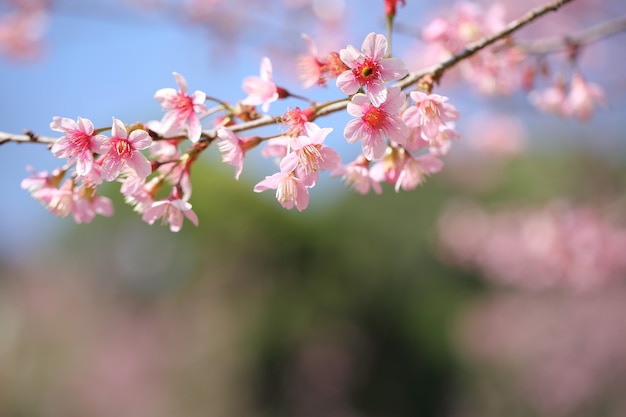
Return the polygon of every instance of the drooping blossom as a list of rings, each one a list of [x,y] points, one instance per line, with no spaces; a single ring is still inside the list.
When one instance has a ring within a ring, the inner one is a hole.
[[[308,45],[309,55],[300,55],[297,62],[298,68],[298,72],[303,88],[308,88],[314,85],[322,86],[326,86],[328,78],[335,78],[348,69],[346,65],[341,59],[337,52],[330,52],[324,58],[320,55],[314,42],[308,35],[303,34],[302,37]]]
[[[146,131],[139,129],[135,129],[128,134],[127,130],[123,123],[118,119],[113,118],[113,122],[111,130],[112,135],[110,148],[107,154],[102,158],[102,172],[106,181],[111,181],[118,177],[121,172],[127,168],[133,170],[137,176],[146,178],[152,171],[151,164],[145,156],[139,151],[148,148],[152,143],[152,139]]]
[[[261,192],[272,189],[276,189],[276,200],[286,209],[291,209],[295,206],[300,212],[307,208],[309,201],[309,194],[307,189],[302,180],[296,177],[293,172],[283,172],[281,171],[265,178],[254,186],[254,192]]]
[[[567,102],[567,92],[565,82],[560,76],[552,86],[542,90],[532,90],[528,96],[529,102],[542,111],[563,117],[567,117],[569,114],[569,110]]]
[[[261,62],[260,71],[260,76],[250,76],[245,79],[244,80],[242,85],[243,91],[249,95],[240,102],[243,104],[253,106],[261,105],[264,112],[268,111],[271,103],[275,101],[279,98],[278,86],[273,81],[272,65],[270,60],[268,57],[264,57]]]
[[[50,125],[51,129],[65,134],[53,144],[51,150],[56,157],[74,159],[76,163],[76,171],[77,175],[82,176],[86,175],[92,170],[94,159],[93,153],[102,154],[107,152],[110,146],[109,139],[105,135],[95,134],[94,124],[88,119],[78,117],[77,121],[61,117],[54,117]]]
[[[377,181],[371,176],[370,167],[370,161],[366,159],[362,154],[357,159],[344,166],[341,166],[331,173],[332,177],[341,176],[344,182],[354,188],[359,194],[367,194],[371,187],[377,195],[382,193],[382,189],[378,181]]]
[[[572,76],[569,93],[567,97],[567,109],[571,115],[582,121],[588,121],[593,115],[596,104],[606,105],[606,101],[604,93],[602,89],[599,85],[592,83],[588,83],[584,78],[580,72],[576,71]]]
[[[265,146],[261,151],[261,155],[267,158],[273,157],[277,159],[277,163],[287,154],[288,150],[288,145],[291,137],[285,135],[273,138],[265,142]]]
[[[196,226],[198,226],[199,222],[197,215],[192,209],[192,205],[188,202],[171,196],[169,198],[162,200],[154,201],[144,212],[142,218],[143,220],[151,225],[158,219],[162,219],[163,223],[169,224],[171,232],[177,232],[181,229],[185,216]]]
[[[355,143],[362,140],[363,153],[368,160],[379,159],[383,156],[386,146],[385,137],[400,145],[405,144],[409,131],[408,127],[397,115],[405,100],[405,96],[399,87],[390,87],[383,102],[376,106],[372,103],[366,95],[359,93],[355,94],[347,107],[347,112],[357,118],[348,122],[344,130],[344,135],[349,143]]]
[[[217,139],[216,144],[222,156],[222,162],[235,167],[236,168],[235,179],[238,180],[243,168],[245,153],[260,142],[259,138],[255,136],[247,138],[240,138],[227,128],[217,128]]]
[[[178,87],[178,91],[172,88],[163,88],[157,91],[154,97],[162,106],[167,112],[162,118],[159,131],[166,136],[174,135],[186,128],[189,139],[193,142],[197,142],[201,136],[202,130],[200,117],[209,110],[205,103],[206,98],[206,94],[200,90],[196,90],[191,96],[188,93],[188,87],[185,77],[175,72],[173,74],[176,80]]]
[[[376,106],[380,105],[387,99],[387,90],[385,86],[386,81],[398,80],[406,75],[408,71],[404,63],[399,58],[386,58],[388,47],[386,36],[372,32],[367,35],[361,46],[361,53],[352,44],[340,51],[341,60],[350,68],[337,77],[336,85],[343,93],[351,95],[355,93],[362,87],[366,87],[366,93],[372,103]]]
[[[107,217],[111,217],[113,214],[113,208],[112,201],[108,198],[97,194],[95,188],[89,187],[81,187],[74,192],[74,203],[72,213],[75,222],[79,224],[85,223],[89,223],[94,219],[97,214]]]
[[[413,129],[419,129],[423,139],[430,142],[435,140],[439,134],[441,126],[444,126],[446,121],[453,121],[458,119],[459,113],[457,109],[451,104],[447,103],[448,97],[443,96],[436,94],[429,94],[419,91],[412,91],[409,96],[414,100],[415,104],[406,109],[402,115],[402,119],[407,126]]]
[[[414,157],[407,152],[404,153],[404,158],[399,175],[395,184],[395,190],[397,193],[401,189],[407,191],[415,189],[419,185],[430,175],[439,172],[443,169],[443,162],[434,155],[430,154],[427,154]]]
[[[22,189],[28,190],[32,194],[34,198],[38,199],[36,193],[40,190],[48,188],[57,188],[60,184],[65,174],[65,171],[58,169],[50,173],[46,171],[37,172],[33,167],[27,165],[26,169],[30,172],[30,176],[22,180],[20,185]]]
[[[56,216],[63,218],[71,214],[76,223],[88,223],[92,221],[97,214],[109,217],[113,214],[113,208],[111,200],[96,193],[96,188],[83,185],[77,185],[74,179],[68,179],[58,188],[52,184],[56,180],[47,180],[43,182],[23,181],[22,186],[29,189],[34,197],[43,204],[46,209]]]
[[[146,179],[133,175],[126,175],[128,176],[119,177],[118,180],[121,184],[120,191],[123,196],[126,203],[132,206],[134,211],[138,213],[143,214],[147,208],[151,206],[155,199],[154,197],[160,188],[161,180],[157,177],[152,178],[147,184]]]
[[[312,187],[316,184],[319,174],[319,170],[333,170],[339,167],[341,160],[337,152],[333,149],[322,144],[327,136],[334,129],[330,128],[321,128],[314,123],[308,122],[305,125],[305,135],[292,138],[289,142],[289,146],[292,150],[282,160],[280,164],[281,171],[286,172],[296,171],[296,175],[302,180],[305,186]]]
[[[325,86],[326,84],[324,73],[325,62],[320,57],[316,46],[312,39],[307,34],[301,34],[308,47],[309,55],[302,55],[298,56],[298,61],[297,61],[299,77],[303,88],[308,88],[314,85]]]

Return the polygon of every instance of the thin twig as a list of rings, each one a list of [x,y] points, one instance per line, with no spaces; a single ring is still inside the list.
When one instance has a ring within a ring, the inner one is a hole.
[[[418,72],[413,72],[396,84],[403,89],[408,87],[416,83],[421,79],[428,75],[432,76],[434,80],[440,79],[444,72],[463,60],[469,58],[477,52],[494,43],[506,37],[540,17],[550,12],[556,11],[564,5],[573,0],[558,0],[544,6],[532,10],[520,18],[511,22],[501,31],[489,37],[477,41],[470,44],[461,52],[440,63]]]
[[[521,47],[526,54],[540,55],[567,50],[573,45],[583,45],[593,43],[613,35],[626,31],[626,16],[614,20],[603,22],[583,30],[573,35],[544,39],[532,42],[516,42],[516,46]]]
[[[0,145],[10,142],[23,143],[36,143],[45,144],[50,146],[58,139],[56,138],[48,137],[36,135],[36,134],[30,131],[26,131],[24,135],[20,135],[3,132],[0,132]]]

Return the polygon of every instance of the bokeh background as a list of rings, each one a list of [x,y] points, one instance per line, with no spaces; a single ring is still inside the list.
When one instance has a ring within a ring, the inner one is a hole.
[[[446,169],[413,192],[396,193],[387,186],[382,195],[359,195],[325,176],[312,192],[310,207],[303,213],[284,211],[269,193],[253,194],[254,183],[275,171],[272,162],[252,153],[239,181],[234,181],[232,167],[222,165],[214,148],[194,167],[192,204],[201,221],[197,229],[187,222],[180,233],[143,223],[110,187],[117,214],[77,227],[71,220],[54,218],[19,186],[27,164],[48,171],[60,164],[43,145],[0,145],[0,416],[380,416],[621,416],[626,414],[626,339],[622,317],[626,315],[625,87],[622,33],[584,48],[579,64],[586,77],[603,87],[608,102],[586,123],[539,113],[521,92],[508,97],[484,97],[451,77],[436,91],[450,96],[462,115],[456,127],[463,136],[445,159]],[[299,33],[309,33],[324,52],[360,42],[369,31],[385,32],[382,1],[330,0],[250,1],[58,0],[45,2],[45,12],[28,31],[35,41],[4,52],[0,60],[0,131],[20,133],[26,128],[47,136],[52,116],[87,117],[105,127],[113,116],[129,123],[161,118],[162,112],[152,97],[160,87],[174,87],[173,70],[185,75],[190,87],[230,101],[242,100],[241,79],[257,73],[261,56],[271,56],[277,83],[300,94],[294,55],[307,52]],[[626,7],[619,1],[578,0],[519,35],[544,37],[626,15]],[[409,0],[398,12],[393,51],[417,67],[423,50],[415,33],[452,3]],[[342,139],[344,116],[334,115],[324,120],[336,130],[329,139],[347,163],[359,152]],[[41,1],[3,0],[0,11],[5,20],[16,7],[36,7]],[[509,19],[540,2],[505,2]],[[302,92],[320,100],[340,97],[333,87]],[[553,72],[564,64],[553,56]]]

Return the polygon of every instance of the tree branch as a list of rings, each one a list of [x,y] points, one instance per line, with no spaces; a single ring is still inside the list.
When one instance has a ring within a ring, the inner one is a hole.
[[[420,71],[413,72],[395,84],[402,89],[412,86],[429,74],[435,80],[440,79],[444,72],[463,60],[468,58],[490,45],[506,37],[540,17],[556,10],[573,0],[556,0],[544,6],[533,9],[520,18],[511,22],[501,31],[493,35],[470,44],[461,52],[440,63]],[[0,145],[9,141],[18,142],[41,143],[50,145],[55,142],[56,138],[42,137],[27,130],[26,135],[14,135],[0,132]],[[237,132],[251,130],[256,128],[280,123],[282,117],[266,115],[254,120],[229,126],[230,131]],[[315,115],[319,117],[344,110],[349,102],[349,97],[322,107]],[[216,129],[209,129],[202,132],[202,140],[214,141],[217,137]]]
[[[36,143],[45,144],[51,146],[58,139],[50,137],[40,136],[28,130],[26,130],[24,135],[18,135],[4,132],[0,132],[0,145],[10,142],[23,143]]]
[[[516,45],[520,46],[527,54],[540,55],[566,50],[573,45],[583,45],[593,43],[613,35],[626,31],[626,16],[614,20],[601,23],[583,30],[572,36],[557,37],[526,43],[516,41]]]
[[[403,89],[414,84],[424,77],[430,75],[436,80],[440,79],[444,72],[463,60],[469,58],[477,52],[494,43],[506,37],[540,17],[550,12],[556,11],[564,5],[573,0],[557,0],[546,5],[532,10],[520,18],[511,22],[501,31],[489,37],[481,39],[468,45],[463,51],[438,64],[432,66],[422,71],[411,73],[395,85]]]

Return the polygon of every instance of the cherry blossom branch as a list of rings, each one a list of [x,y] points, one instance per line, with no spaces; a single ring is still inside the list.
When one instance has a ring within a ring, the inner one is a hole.
[[[422,71],[411,73],[406,77],[395,85],[403,89],[414,84],[423,78],[430,75],[436,83],[439,80],[445,71],[451,68],[460,62],[470,57],[479,51],[496,42],[503,39],[542,16],[548,13],[556,11],[573,0],[558,0],[543,6],[532,10],[522,17],[509,23],[503,30],[489,37],[484,38],[468,45],[463,51],[438,64],[436,64]]]
[[[506,37],[544,15],[550,12],[556,11],[564,5],[573,0],[557,0],[546,5],[532,10],[525,15],[518,19],[509,23],[503,30],[491,36],[475,42],[467,46],[463,51],[440,63],[420,71],[413,72],[394,85],[403,89],[410,87],[425,77],[429,75],[435,80],[439,79],[445,71],[490,45]],[[279,123],[281,118],[272,116],[263,116],[261,118],[229,127],[234,132],[244,131],[259,127]],[[350,101],[348,98],[334,102],[329,105],[322,105],[320,109],[316,112],[316,118],[344,110]],[[215,129],[203,132],[208,138],[216,138]]]
[[[603,39],[622,32],[626,32],[626,15],[617,19],[595,25],[581,31],[576,34],[563,37],[557,37],[526,43],[516,43],[528,54],[540,55],[567,50],[573,45],[579,46],[596,42]]]
[[[45,144],[51,146],[58,139],[53,137],[40,136],[28,130],[26,130],[24,135],[18,135],[4,132],[0,132],[0,145],[10,142],[23,143],[38,143]]]
[[[440,63],[423,70],[409,73],[406,77],[394,85],[404,90],[413,85],[429,75],[435,83],[439,80],[445,71],[490,45],[503,39],[547,13],[556,11],[573,0],[556,0],[544,6],[533,9],[520,18],[511,22],[501,31],[489,37],[484,38],[469,45],[461,52]],[[283,119],[279,116],[264,115],[259,118],[229,126],[229,130],[235,133],[270,125],[279,124]],[[39,136],[28,131],[26,135],[14,135],[6,133],[0,133],[0,144],[11,141],[18,142],[41,143],[51,145],[57,139]],[[336,101],[328,105],[319,105],[314,117],[319,117],[344,110],[349,102],[349,98]],[[217,138],[217,129],[209,129],[202,131],[202,140],[211,142]]]

